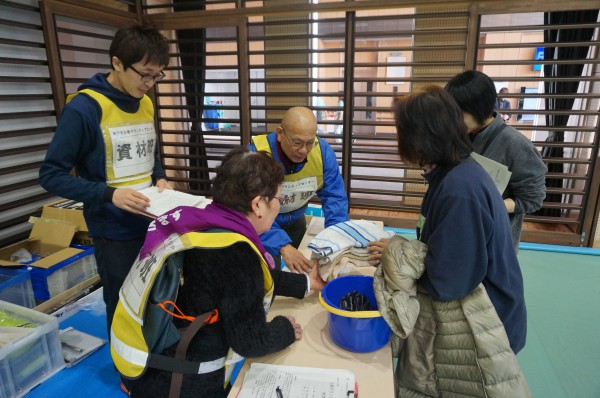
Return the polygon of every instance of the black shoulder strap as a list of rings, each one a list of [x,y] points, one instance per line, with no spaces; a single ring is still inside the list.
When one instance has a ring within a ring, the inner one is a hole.
[[[186,329],[183,333],[180,341],[176,349],[175,359],[186,362],[187,351],[192,339],[197,333],[197,332],[207,324],[209,318],[216,314],[214,311],[199,315]],[[169,398],[179,398],[183,381],[183,372],[174,371],[172,374]]]
[[[150,353],[148,360],[147,367],[149,367],[165,371],[172,372],[170,391],[169,398],[178,398],[180,393],[184,374],[197,374],[201,364],[200,362],[186,360],[187,350],[192,339],[200,329],[207,325],[208,319],[215,315],[215,311],[210,311],[199,316],[183,331],[180,342],[177,345],[175,358],[156,353]]]

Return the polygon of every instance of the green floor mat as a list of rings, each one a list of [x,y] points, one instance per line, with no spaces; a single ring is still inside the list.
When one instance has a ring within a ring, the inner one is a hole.
[[[598,375],[600,367],[600,343],[599,339],[600,311],[600,256],[571,254],[530,250],[520,250],[519,257],[525,284],[525,292],[528,315],[528,331],[527,344],[518,357],[534,397],[549,398],[600,398],[600,379]]]

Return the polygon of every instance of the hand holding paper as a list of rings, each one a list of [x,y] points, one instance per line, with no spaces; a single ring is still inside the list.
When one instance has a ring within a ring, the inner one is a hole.
[[[145,215],[152,218],[155,218],[176,207],[181,206],[203,207],[210,202],[203,196],[198,196],[170,189],[165,189],[160,192],[158,187],[154,186],[137,191],[137,192],[146,196],[150,201],[149,205],[144,212]]]

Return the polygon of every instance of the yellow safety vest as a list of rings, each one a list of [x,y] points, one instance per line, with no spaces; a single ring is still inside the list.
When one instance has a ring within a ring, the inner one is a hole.
[[[149,97],[145,95],[141,98],[139,110],[133,114],[123,111],[112,101],[104,95],[90,89],[84,89],[67,97],[67,103],[77,94],[84,93],[95,100],[100,106],[102,113],[100,127],[104,141],[106,157],[106,182],[108,186],[120,188],[127,187],[138,190],[152,185],[152,173],[155,161],[155,150],[157,143],[157,136],[154,124],[154,107]]]
[[[304,165],[301,170],[296,173],[286,174],[282,185],[282,195],[283,202],[280,208],[280,213],[287,213],[301,208],[306,205],[319,189],[323,187],[324,174],[324,170],[321,149],[320,145],[315,145],[309,153],[307,157],[307,161]],[[253,142],[257,150],[272,153],[266,134],[254,137]],[[315,137],[316,143],[319,138]]]
[[[179,337],[171,318],[163,309],[148,302],[155,302],[157,298],[175,301],[179,284],[182,261],[177,265],[177,259],[181,260],[183,251],[195,248],[226,248],[238,242],[245,242],[259,255],[263,272],[265,298],[262,302],[267,313],[273,297],[274,283],[266,261],[256,246],[246,236],[227,230],[214,230],[216,231],[192,232],[181,235],[172,234],[142,259],[137,259],[125,280],[119,294],[120,298],[112,321],[110,348],[112,358],[118,371],[123,375],[130,378],[138,378],[143,374],[146,368],[150,366],[152,346],[159,340],[164,342],[163,347],[155,354],[161,354],[163,349],[177,342]],[[198,374],[208,373],[226,366],[225,387],[229,381],[233,368],[229,364],[244,359],[230,349],[226,357],[203,363],[184,361],[193,367],[193,373]],[[145,324],[156,325],[158,317],[154,317],[153,322],[148,320],[154,313],[166,320],[168,324],[163,333],[177,334],[177,336],[156,336],[152,330],[145,329]]]

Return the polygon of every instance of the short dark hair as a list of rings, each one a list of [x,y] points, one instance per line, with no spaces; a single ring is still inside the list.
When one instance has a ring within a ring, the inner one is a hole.
[[[493,114],[497,95],[495,86],[491,78],[485,74],[481,72],[473,70],[468,70],[453,77],[445,86],[445,90],[450,93],[463,111],[471,114],[476,121],[481,125]]]
[[[251,201],[258,195],[272,200],[277,194],[278,189],[284,178],[283,167],[266,151],[253,152],[240,148],[232,150],[224,157],[220,166],[216,170],[216,177],[212,180],[213,184],[212,192],[214,201],[238,211],[249,213],[252,209]]]
[[[125,69],[129,68],[132,64],[143,61],[161,66],[167,66],[169,61],[169,44],[167,38],[162,35],[155,27],[148,25],[134,25],[129,27],[119,29],[116,33],[110,46],[109,53],[112,66],[112,57],[115,56],[121,60]]]
[[[472,151],[472,146],[467,133],[467,127],[464,122],[461,110],[451,96],[439,86],[430,85],[405,96],[399,97],[393,103],[397,130],[399,155],[406,161],[420,165],[433,164],[444,166],[455,166]]]

